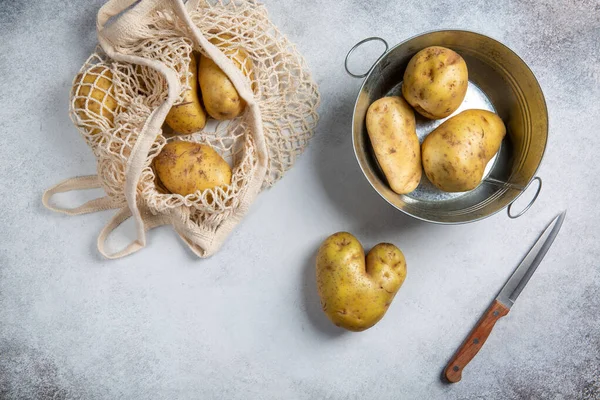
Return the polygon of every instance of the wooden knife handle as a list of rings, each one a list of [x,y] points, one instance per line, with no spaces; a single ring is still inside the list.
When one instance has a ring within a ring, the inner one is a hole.
[[[461,380],[462,371],[466,365],[470,362],[482,347],[492,330],[498,319],[508,314],[510,309],[495,299],[482,317],[450,361],[444,372],[446,378],[450,383],[455,383]]]

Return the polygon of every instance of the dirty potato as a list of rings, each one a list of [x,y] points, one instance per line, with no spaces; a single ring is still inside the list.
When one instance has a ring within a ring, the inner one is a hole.
[[[103,119],[109,127],[113,127],[115,114],[118,104],[115,98],[113,82],[113,75],[111,71],[107,66],[101,65],[97,65],[88,70],[83,75],[79,74],[76,78],[72,91],[72,95],[74,98],[74,110],[79,119],[79,123],[87,129],[90,135],[96,135],[103,129],[97,121]]]
[[[207,119],[206,114],[200,102],[198,90],[197,75],[197,65],[195,55],[191,53],[191,59],[188,67],[190,72],[187,83],[191,87],[184,93],[182,102],[173,106],[166,117],[165,121],[177,134],[190,134],[198,131],[204,128]]]
[[[482,178],[486,165],[499,149],[506,132],[505,124],[495,113],[485,110],[470,109],[462,112],[447,120],[427,136],[422,145],[422,152],[423,168],[428,179],[438,188],[447,192],[461,192],[471,190],[478,186]]]
[[[404,74],[402,89],[403,96],[418,113],[429,119],[439,119],[447,117],[457,110],[465,97],[468,85],[468,72],[466,63],[460,55],[449,49],[437,46],[432,46],[419,51],[409,62]]]
[[[395,245],[384,243],[377,244],[369,253],[366,258],[360,242],[352,235],[346,232],[339,232],[328,237],[321,246],[318,252],[316,262],[316,275],[317,285],[323,311],[335,325],[339,326],[352,331],[363,331],[373,326],[383,317],[406,277],[406,262],[403,254]]]
[[[420,144],[416,132],[414,112],[404,99],[395,96],[382,98],[376,101],[369,107],[366,117],[366,125],[370,140],[378,162],[392,190],[400,195],[412,192],[418,186],[422,174]]]
[[[154,161],[154,168],[160,181],[164,187],[172,193],[179,194],[185,196],[200,191],[231,184],[232,171],[228,164],[213,148],[208,145],[184,141],[174,141],[165,145]]]
[[[240,97],[235,87],[226,74],[215,64],[213,60],[205,56],[201,56],[198,71],[198,77],[204,103],[206,110],[211,117],[218,120],[223,120],[232,119],[241,114],[246,105],[245,101]],[[251,61],[246,53],[243,49],[236,47],[232,47],[226,42],[232,37],[228,35],[222,35],[221,38],[217,38],[211,39],[211,43],[220,48],[234,63],[240,70],[249,75],[251,72]]]

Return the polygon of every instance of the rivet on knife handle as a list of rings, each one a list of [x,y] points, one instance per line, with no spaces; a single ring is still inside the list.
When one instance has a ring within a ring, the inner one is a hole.
[[[509,308],[504,305],[497,300],[494,301],[487,310],[470,333],[468,337],[455,354],[445,369],[444,374],[447,380],[452,383],[460,381],[462,376],[462,371],[466,365],[470,362],[482,347],[492,330],[497,320],[508,314]]]

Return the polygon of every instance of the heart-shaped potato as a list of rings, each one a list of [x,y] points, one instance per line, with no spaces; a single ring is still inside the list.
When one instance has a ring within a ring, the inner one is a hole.
[[[338,232],[327,238],[318,251],[316,263],[316,280],[323,310],[332,322],[336,325],[352,331],[363,331],[373,326],[383,317],[397,292],[405,280],[406,274],[406,263],[404,255],[396,246],[386,243],[381,243],[372,248],[365,259],[363,247],[354,236],[346,232]]]

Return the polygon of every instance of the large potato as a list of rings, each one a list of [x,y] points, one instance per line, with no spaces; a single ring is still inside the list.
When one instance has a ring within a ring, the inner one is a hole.
[[[425,117],[431,119],[439,119],[447,117],[457,110],[465,97],[468,85],[468,72],[466,64],[462,57],[452,50],[443,47],[433,46],[419,51],[409,62],[404,74],[402,89],[403,96],[414,109]]]
[[[174,141],[165,145],[154,161],[154,167],[158,177],[163,186],[171,192],[185,196],[200,191],[231,184],[232,171],[228,164],[213,148],[208,145],[184,141]]]
[[[80,121],[88,130],[90,135],[96,135],[103,129],[97,121],[103,119],[109,127],[113,127],[115,114],[118,104],[115,98],[113,82],[113,74],[107,66],[101,65],[97,65],[87,70],[83,75],[79,74],[76,79],[72,92],[74,99],[74,110]]]
[[[438,188],[447,192],[461,192],[474,189],[480,183],[487,163],[497,152],[506,133],[506,129],[502,120],[494,112],[473,109],[464,111],[446,121],[427,136],[422,145],[422,154],[423,166],[427,177]]]
[[[222,70],[209,58],[205,56],[201,56],[199,66],[198,77],[205,107],[209,115],[215,119],[220,120],[232,119],[241,114],[246,105],[245,101],[240,97],[233,84]],[[246,53],[243,49],[235,47],[231,47],[225,42],[232,37],[228,35],[222,35],[222,39],[211,39],[211,43],[220,48],[234,63],[238,68],[248,74],[251,72],[251,61]]]
[[[322,309],[334,324],[352,331],[362,331],[373,326],[383,317],[406,277],[406,263],[403,253],[393,244],[381,243],[375,246],[368,254],[365,261],[364,251],[359,241],[352,234],[345,232],[339,232],[328,237],[321,246],[318,252],[316,262],[316,276],[318,291],[321,301]]]
[[[182,134],[190,134],[198,131],[204,128],[207,119],[206,114],[201,104],[199,99],[197,77],[197,65],[194,54],[191,54],[191,59],[189,65],[189,69],[190,75],[187,82],[190,87],[184,94],[183,101],[179,104],[173,106],[169,112],[165,120],[168,125],[177,133]]]
[[[399,194],[409,193],[417,187],[420,181],[422,173],[420,145],[416,132],[414,112],[403,98],[397,97],[384,97],[374,102],[369,108],[366,115],[366,126],[377,160],[383,171],[392,190]]]

